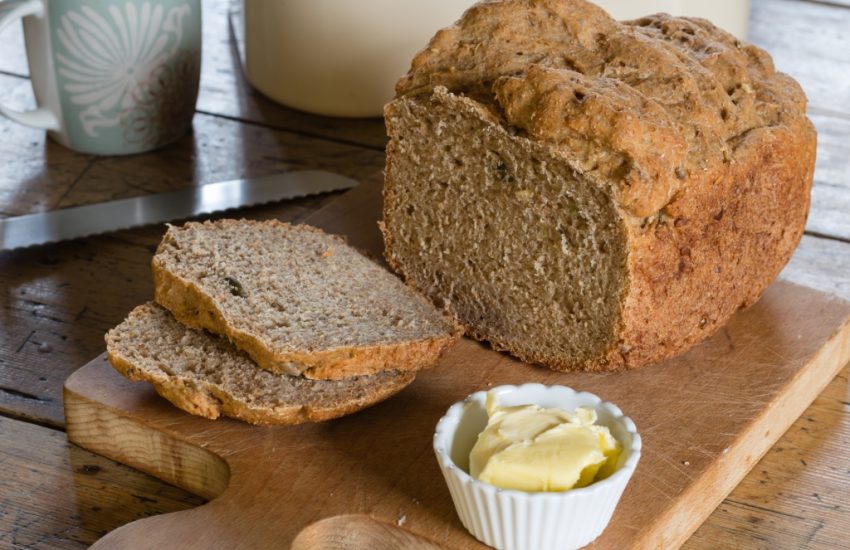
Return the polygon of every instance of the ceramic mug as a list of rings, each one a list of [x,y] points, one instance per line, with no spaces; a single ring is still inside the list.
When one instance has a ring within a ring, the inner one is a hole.
[[[22,17],[31,80],[38,108],[23,112],[0,105],[0,114],[25,125],[45,129],[53,140],[79,152],[103,155],[121,155],[139,153],[163,146],[181,137],[191,125],[199,83],[201,44],[201,0],[1,0],[0,5],[0,31]]]

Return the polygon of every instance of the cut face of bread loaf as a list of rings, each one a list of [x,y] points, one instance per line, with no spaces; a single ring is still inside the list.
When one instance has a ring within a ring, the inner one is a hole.
[[[363,409],[396,393],[413,381],[415,373],[394,371],[336,381],[319,381],[283,374],[272,373],[258,367],[248,356],[225,341],[200,330],[188,328],[176,321],[168,311],[152,302],[135,308],[126,320],[106,335],[109,360],[116,369],[130,379],[149,381],[159,394],[189,413],[213,419],[223,415],[256,424],[296,424],[331,419]]]
[[[406,275],[408,281],[457,316],[475,338],[490,340],[496,348],[512,351],[526,359],[550,363],[556,356],[589,361],[615,337],[625,285],[626,237],[616,209],[604,191],[586,181],[544,146],[528,140],[519,141],[502,129],[487,111],[473,101],[438,89],[430,100],[399,103],[392,107],[393,123],[407,128],[429,119],[449,121],[437,137],[424,132],[409,132],[402,143],[393,144],[387,174],[385,226],[387,257],[391,265]]]
[[[293,226],[275,221],[224,220],[169,227],[152,262],[155,284],[155,299],[184,324],[222,334],[264,369],[316,379],[337,379],[389,370],[416,370],[433,364],[441,353],[456,337],[458,331],[451,320],[406,286],[392,274],[339,239],[308,226]]]
[[[786,263],[801,236],[807,215],[814,162],[815,133],[805,114],[805,97],[795,81],[774,69],[769,55],[702,20],[657,15],[620,24],[594,5],[578,0],[505,0],[480,3],[470,8],[456,25],[438,32],[397,86],[397,97],[384,109],[388,135],[383,228],[387,260],[409,283],[458,318],[469,334],[526,360],[558,369],[610,370],[646,365],[677,354],[713,333],[739,308],[753,304]]]

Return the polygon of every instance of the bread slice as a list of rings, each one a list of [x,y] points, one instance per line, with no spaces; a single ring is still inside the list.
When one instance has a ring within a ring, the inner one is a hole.
[[[192,414],[212,419],[223,415],[256,424],[294,424],[323,421],[355,412],[385,399],[401,390],[414,380],[414,373],[394,370],[336,381],[318,381],[290,375],[272,373],[260,368],[244,353],[237,350],[226,341],[203,331],[186,327],[175,320],[168,311],[154,303],[147,303],[134,309],[125,321],[107,333],[106,341],[109,360],[115,369],[131,380],[143,380],[151,383],[159,394],[181,409]]]
[[[383,227],[387,260],[410,284],[455,315],[471,335],[526,360],[561,370],[609,370],[645,366],[681,352],[715,332],[737,309],[753,304],[789,259],[802,234],[808,210],[815,154],[815,130],[806,116],[806,98],[796,81],[775,70],[769,55],[702,20],[658,15],[618,23],[596,5],[579,0],[493,0],[473,5],[456,24],[438,32],[397,85],[397,97],[384,108],[389,138],[385,174]]]
[[[238,348],[247,352],[258,365],[266,370],[318,379],[338,379],[390,370],[415,370],[432,365],[459,333],[457,325],[389,272],[348,245],[343,240],[306,225],[295,226],[275,221],[222,220],[169,228],[152,260],[156,301],[171,311],[180,322],[225,336]]]

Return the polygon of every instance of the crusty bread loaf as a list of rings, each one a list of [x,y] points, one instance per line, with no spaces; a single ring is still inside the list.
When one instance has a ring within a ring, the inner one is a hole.
[[[496,0],[473,5],[456,25],[438,32],[397,85],[397,97],[384,108],[388,134],[383,228],[388,262],[414,287],[458,317],[469,334],[523,359],[558,369],[610,370],[643,366],[682,352],[717,330],[737,309],[753,304],[786,263],[801,236],[808,210],[815,153],[816,132],[805,114],[805,95],[793,79],[775,71],[769,54],[730,35],[704,20],[657,15],[620,23],[592,4],[579,0]]]
[[[150,382],[159,394],[189,413],[213,419],[223,415],[243,420],[255,424],[294,424],[327,420],[360,410],[393,395],[413,381],[415,374],[411,372],[385,371],[377,374],[336,381],[319,381],[283,374],[272,373],[260,368],[245,354],[224,340],[199,330],[188,328],[176,321],[168,311],[154,303],[148,303],[133,310],[125,321],[107,333],[106,338],[109,360],[117,370],[132,380],[144,380]]]
[[[222,220],[169,228],[152,260],[156,301],[171,311],[180,322],[226,336],[236,347],[247,352],[260,368],[317,379],[336,379],[391,370],[415,370],[432,365],[459,333],[456,324],[386,270],[337,238],[310,226],[294,226],[276,221]]]

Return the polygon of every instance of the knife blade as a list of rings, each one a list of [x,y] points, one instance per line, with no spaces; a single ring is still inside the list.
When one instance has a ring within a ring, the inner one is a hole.
[[[200,215],[345,189],[355,186],[358,182],[342,175],[320,170],[304,170],[253,178],[233,180],[139,197],[0,219],[0,251],[56,242],[157,223],[195,217]]]

